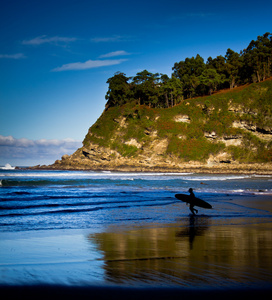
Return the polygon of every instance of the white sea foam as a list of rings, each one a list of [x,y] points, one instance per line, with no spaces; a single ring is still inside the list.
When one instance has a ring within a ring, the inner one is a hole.
[[[21,171],[23,172],[11,173],[5,173],[5,176],[24,177],[58,177],[65,178],[63,177],[72,178],[99,178],[97,179],[106,178],[104,179],[118,178],[122,179],[126,178],[133,179],[137,178],[142,179],[147,178],[149,181],[151,177],[159,179],[166,178],[172,179],[173,177],[180,178],[183,176],[192,174],[194,173],[146,173],[138,172],[140,173],[119,172],[101,171],[103,172],[81,171]],[[5,169],[8,170],[13,170],[11,169]]]
[[[5,170],[12,170],[16,168],[14,167],[12,167],[8,162],[4,167],[0,167],[0,169]]]
[[[218,174],[219,175],[209,174],[183,173],[164,173],[126,172],[116,172],[104,171],[100,172],[94,171],[60,171],[54,170],[50,171],[30,170],[23,170],[21,171],[17,170],[13,171],[14,167],[10,167],[12,166],[8,164],[4,167],[0,169],[5,170],[10,170],[10,172],[6,172],[0,173],[0,177],[14,177],[37,178],[74,179],[85,179],[98,180],[102,179],[107,180],[137,180],[150,181],[148,180],[157,181],[167,181],[173,180],[191,182],[210,182],[210,183],[218,181],[235,181],[258,179],[262,179],[269,181],[272,176],[246,175]]]

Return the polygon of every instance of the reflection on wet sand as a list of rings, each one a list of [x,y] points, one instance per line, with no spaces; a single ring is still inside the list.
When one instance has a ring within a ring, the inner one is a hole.
[[[196,217],[192,215],[188,218],[188,225],[184,227],[185,228],[181,230],[176,232],[176,236],[179,237],[187,237],[189,238],[188,242],[189,241],[190,250],[194,249],[193,248],[193,243],[195,239],[196,236],[200,236],[203,235],[205,230],[208,229],[208,225],[209,217],[207,216],[198,216]]]
[[[182,218],[177,224],[166,227],[146,228],[123,231],[106,232],[92,235],[88,237],[91,242],[96,244],[103,256],[105,276],[105,281],[121,284],[138,285],[147,284],[193,286],[217,286],[266,285],[272,284],[272,259],[271,255],[272,243],[271,224],[259,224],[234,226],[230,225],[222,226],[214,226],[208,216]]]

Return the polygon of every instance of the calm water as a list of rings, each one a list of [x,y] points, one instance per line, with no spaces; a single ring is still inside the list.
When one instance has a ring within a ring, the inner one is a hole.
[[[56,283],[74,285],[113,284],[135,286],[141,285],[203,287],[258,286],[272,286],[272,176],[213,175],[189,174],[171,174],[54,171],[0,170],[0,284]],[[173,197],[177,193],[186,193],[190,187],[194,188],[196,196],[208,201],[214,208],[209,210],[199,208],[199,215],[193,218],[187,206]]]

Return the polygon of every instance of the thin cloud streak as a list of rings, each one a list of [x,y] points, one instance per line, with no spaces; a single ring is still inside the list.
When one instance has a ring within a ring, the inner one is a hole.
[[[187,19],[201,19],[210,18],[216,16],[214,13],[202,12],[197,12],[193,13],[193,12],[191,13],[183,13],[175,15],[172,16],[168,18],[171,21],[175,21]]]
[[[116,51],[112,52],[102,55],[99,56],[99,58],[107,58],[119,56],[127,56],[132,54],[130,53],[129,53],[123,50],[118,50],[120,51]]]
[[[72,37],[62,37],[56,36],[52,37],[48,37],[45,35],[41,35],[43,36],[40,36],[30,40],[25,40],[21,43],[24,45],[28,45],[37,46],[44,44],[65,44],[76,41],[79,39]]]
[[[14,54],[0,54],[0,58],[7,59],[19,59],[26,58],[26,56],[22,53],[18,53]]]
[[[101,67],[108,66],[117,65],[122,63],[123,62],[128,60],[126,59],[117,59],[115,60],[89,60],[85,62],[80,62],[65,64],[52,70],[54,72],[68,71],[75,70],[83,70]]]
[[[101,43],[118,42],[130,41],[134,40],[134,38],[130,36],[123,35],[112,35],[114,36],[103,37],[99,37],[91,38],[91,42],[96,43]]]
[[[92,38],[91,41],[96,43],[105,42],[116,42],[121,40],[123,38],[120,36],[114,36],[110,37],[100,37]]]

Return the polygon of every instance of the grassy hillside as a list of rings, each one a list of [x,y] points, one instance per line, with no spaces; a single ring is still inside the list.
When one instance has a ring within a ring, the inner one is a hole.
[[[174,157],[182,162],[193,161],[205,162],[211,155],[215,156],[224,152],[226,157],[234,161],[246,163],[259,162],[272,162],[272,80],[270,80],[245,86],[208,96],[185,100],[177,106],[170,108],[152,108],[132,102],[119,107],[112,107],[106,110],[89,130],[83,142],[84,147],[88,148],[91,143],[114,150],[126,158],[130,157],[135,159],[149,149],[154,141],[165,141],[166,149],[160,154],[164,157]]]

